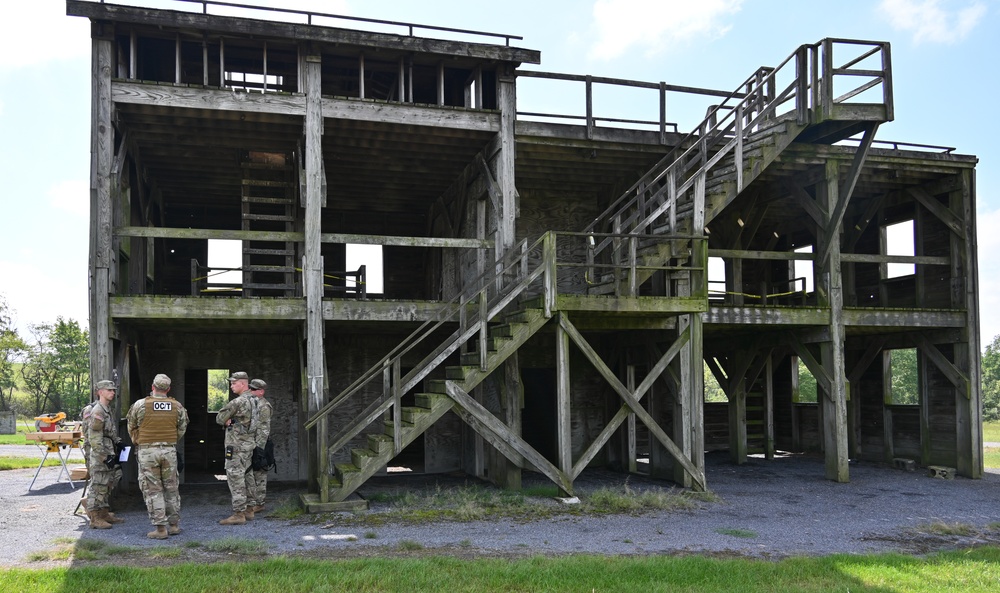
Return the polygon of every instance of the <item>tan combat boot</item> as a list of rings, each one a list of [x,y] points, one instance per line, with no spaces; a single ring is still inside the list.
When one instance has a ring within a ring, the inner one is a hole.
[[[111,524],[117,524],[125,522],[124,518],[120,518],[113,514],[109,509],[106,508],[101,510],[102,514],[102,518],[107,522]]]
[[[219,521],[219,525],[241,525],[246,523],[244,512],[234,512],[231,516],[225,519]]]
[[[251,507],[248,506],[244,512],[244,516],[247,521],[254,519],[254,513]]]
[[[251,508],[247,509],[250,510],[255,513],[262,512],[265,508],[263,504],[259,505],[256,505]]]
[[[151,539],[157,539],[162,540],[168,538],[168,532],[166,526],[158,525],[154,531],[147,533],[147,537]]]
[[[176,535],[180,534],[182,530],[179,526],[179,523],[170,523],[168,527],[167,531],[169,535]]]
[[[103,514],[98,511],[88,511],[88,516],[90,520],[90,527],[93,529],[111,529],[112,525],[104,520]]]

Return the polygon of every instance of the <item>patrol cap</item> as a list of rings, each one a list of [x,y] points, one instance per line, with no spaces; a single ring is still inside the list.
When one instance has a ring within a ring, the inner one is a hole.
[[[229,378],[229,382],[232,383],[241,380],[249,380],[248,374],[245,372],[239,371],[241,372],[234,372]]]
[[[266,389],[267,385],[266,382],[260,379],[253,379],[249,384],[252,390]]]
[[[107,390],[118,390],[114,382],[109,380],[103,380],[96,383],[94,387],[95,390],[100,390],[102,389]]]
[[[167,375],[163,374],[157,374],[154,378],[153,382],[153,386],[158,389],[163,390],[169,389],[171,386],[171,379]]]

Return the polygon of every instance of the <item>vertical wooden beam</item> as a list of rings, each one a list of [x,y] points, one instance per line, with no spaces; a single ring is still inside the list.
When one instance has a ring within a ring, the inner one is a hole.
[[[515,177],[515,146],[516,78],[511,64],[505,64],[501,67],[498,79],[499,108],[501,112],[500,150],[496,160],[497,172],[497,180],[501,194],[499,218],[497,222],[496,255],[498,260],[515,244],[516,200]]]
[[[823,421],[822,433],[827,478],[839,482],[849,482],[847,443],[846,401],[847,397],[844,354],[843,300],[840,254],[840,224],[835,201],[848,199],[839,192],[838,161],[831,159],[826,162],[824,179],[817,188],[817,197],[823,206],[828,219],[820,238],[820,252],[826,255],[815,262],[819,273],[814,275],[819,281],[817,297],[820,306],[828,307],[831,311],[830,340],[820,344],[822,365],[830,381],[830,389],[827,397],[819,398]]]
[[[437,93],[437,104],[442,107],[445,103],[445,70],[443,62],[439,62],[437,70],[437,83],[436,87]]]
[[[571,476],[573,467],[572,460],[571,403],[570,390],[569,335],[561,325],[556,324],[556,358],[557,392],[556,420],[557,424],[557,452],[559,469],[564,475]],[[560,312],[560,316],[565,314]]]
[[[518,437],[522,437],[522,425],[523,387],[520,376],[519,357],[517,351],[504,362],[504,372],[501,390],[501,403],[504,409],[505,423],[509,430]],[[501,473],[495,477],[500,487],[510,490],[520,490],[522,476],[520,467],[524,463],[522,458],[511,460],[504,457],[497,460],[501,465]]]
[[[961,475],[972,478],[981,478],[984,471],[982,440],[982,429],[980,333],[978,291],[977,233],[975,217],[975,174],[973,170],[965,170],[961,175],[961,188],[949,195],[950,210],[961,217],[965,231],[963,239],[951,232],[951,299],[953,307],[964,309],[968,315],[962,341],[954,345],[954,365],[969,378],[969,394],[956,392],[957,471]]]
[[[306,299],[306,318],[305,325],[306,347],[306,373],[308,381],[309,414],[319,410],[327,402],[322,303],[323,289],[323,264],[321,254],[321,212],[325,197],[323,193],[324,182],[323,178],[322,145],[323,121],[321,95],[321,58],[318,52],[311,50],[304,57],[303,69],[306,97],[305,136],[305,236],[303,270],[302,274]],[[316,460],[315,475],[309,477],[317,481],[321,502],[329,502],[329,453],[327,447],[327,420],[326,416],[316,424]]]
[[[112,232],[113,208],[111,186],[114,151],[114,131],[112,120],[111,82],[113,59],[113,33],[109,25],[94,23],[92,27],[92,81],[90,198],[91,202],[90,250],[89,259],[90,287],[90,320],[89,327],[90,349],[90,377],[109,377],[112,368],[109,328],[111,321],[109,315],[110,272],[114,261],[112,246]]]
[[[636,473],[637,469],[636,417],[634,413],[630,412],[627,417],[627,468],[630,473]],[[626,364],[626,386],[629,391],[635,393],[635,365],[631,364]]]
[[[769,460],[773,459],[776,450],[774,428],[774,396],[773,373],[773,361],[774,353],[772,351],[767,354],[765,369],[765,392],[764,411],[765,433],[765,458]]]

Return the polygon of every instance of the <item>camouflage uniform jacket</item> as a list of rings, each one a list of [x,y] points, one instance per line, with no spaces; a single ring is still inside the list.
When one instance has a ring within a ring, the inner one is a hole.
[[[251,449],[256,439],[256,396],[248,390],[226,404],[217,414],[216,421],[219,425],[225,426],[227,420],[232,420],[231,426],[226,429],[225,445],[242,445],[251,444]]]
[[[256,413],[257,417],[256,420],[255,443],[256,447],[264,448],[270,432],[270,427],[272,412],[272,404],[266,399],[262,397],[257,398]]]
[[[127,423],[128,431],[133,443],[137,442],[137,436],[146,412],[145,407],[145,397],[134,402],[127,414]],[[177,419],[177,443],[182,440],[187,428],[189,421],[187,410],[181,405],[179,407]],[[167,399],[167,395],[157,395],[154,391],[149,397],[156,399]]]
[[[84,427],[87,442],[90,448],[90,453],[97,459],[103,461],[107,456],[115,454],[115,443],[119,442],[118,429],[118,424],[110,409],[98,400],[90,408],[89,420]]]

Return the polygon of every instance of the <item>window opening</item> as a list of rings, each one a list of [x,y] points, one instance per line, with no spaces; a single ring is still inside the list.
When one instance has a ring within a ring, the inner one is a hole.
[[[818,390],[816,380],[814,376],[802,360],[797,356],[792,356],[793,382],[793,402],[798,403],[818,403]]]
[[[728,398],[718,381],[706,362],[703,362],[704,384],[704,402],[709,403],[728,402]]]
[[[885,402],[890,405],[919,405],[917,349],[911,348],[909,349],[892,349],[884,352],[884,363],[885,375],[884,380]]]
[[[814,292],[813,263],[811,260],[792,260],[792,273],[793,279],[792,286],[794,290],[799,291],[803,290],[807,293]],[[794,253],[813,253],[813,245],[808,245],[794,249]]]
[[[365,267],[364,281],[366,294],[380,294],[384,293],[383,274],[383,254],[381,245],[346,244],[346,270],[348,274],[346,278],[346,286],[349,291],[357,289],[361,280],[354,273],[360,271],[361,265]]]
[[[726,280],[725,263],[722,257],[708,257],[708,279],[709,299],[712,301],[723,301],[726,296]]]
[[[208,394],[207,401],[207,411],[211,413],[218,413],[228,401],[230,392],[228,379],[230,374],[228,369],[207,369],[208,376],[207,387]]]
[[[242,286],[242,275],[240,270],[242,263],[242,242],[237,240],[219,240],[209,239],[208,244],[208,260],[205,274],[209,291],[216,292],[235,290],[240,290]]]
[[[883,227],[884,239],[884,255],[915,256],[914,231],[914,220],[908,220]],[[915,274],[915,264],[895,263],[888,263],[883,271],[883,278],[888,279]]]

